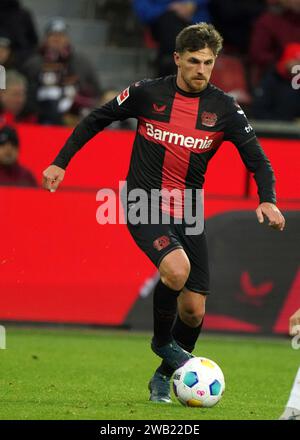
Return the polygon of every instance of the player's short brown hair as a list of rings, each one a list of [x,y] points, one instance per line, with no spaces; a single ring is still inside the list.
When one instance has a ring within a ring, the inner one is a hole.
[[[176,37],[176,52],[181,53],[188,51],[192,52],[203,49],[207,47],[211,49],[215,56],[217,56],[221,50],[223,45],[223,39],[219,32],[215,28],[212,24],[202,22],[197,24],[188,26],[183,29]]]

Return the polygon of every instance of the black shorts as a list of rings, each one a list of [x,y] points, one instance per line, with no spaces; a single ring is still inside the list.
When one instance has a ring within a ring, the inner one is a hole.
[[[157,267],[166,255],[175,249],[182,248],[185,252],[190,262],[191,268],[185,287],[189,290],[206,295],[209,294],[209,277],[208,254],[205,229],[200,235],[186,235],[186,226],[184,223],[180,224],[154,224],[141,224],[133,225],[128,222],[127,227],[135,242]]]

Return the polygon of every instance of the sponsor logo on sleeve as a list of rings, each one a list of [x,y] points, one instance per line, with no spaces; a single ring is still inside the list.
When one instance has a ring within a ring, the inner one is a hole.
[[[243,110],[238,103],[235,103],[235,105],[237,109],[237,113],[244,116],[246,119],[246,116]]]
[[[245,127],[245,130],[247,134],[251,133],[253,130],[252,126],[249,124],[247,124],[249,125]]]
[[[128,87],[120,93],[117,97],[117,101],[119,106],[129,97],[129,87]]]

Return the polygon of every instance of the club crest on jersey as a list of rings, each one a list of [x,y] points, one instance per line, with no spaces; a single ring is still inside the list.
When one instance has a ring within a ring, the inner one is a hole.
[[[215,113],[203,112],[201,115],[201,117],[202,125],[210,127],[214,127],[216,125],[217,119],[218,119],[216,114]]]
[[[117,97],[117,101],[119,106],[129,97],[129,87],[128,87],[120,93]]]

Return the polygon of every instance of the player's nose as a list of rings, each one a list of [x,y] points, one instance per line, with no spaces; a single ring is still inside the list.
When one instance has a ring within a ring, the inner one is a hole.
[[[204,73],[204,66],[201,62],[197,67],[197,74],[199,75],[203,75]]]

